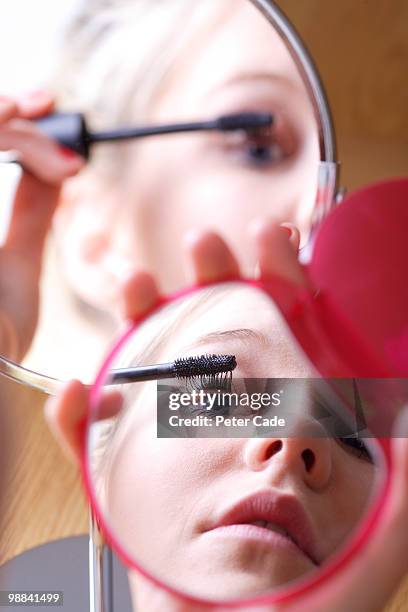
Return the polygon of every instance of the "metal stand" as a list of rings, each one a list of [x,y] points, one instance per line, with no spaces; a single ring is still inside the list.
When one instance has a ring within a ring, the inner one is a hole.
[[[91,511],[90,512],[89,549],[89,588],[90,612],[114,612],[113,607],[113,562],[111,550],[106,546],[97,522]]]

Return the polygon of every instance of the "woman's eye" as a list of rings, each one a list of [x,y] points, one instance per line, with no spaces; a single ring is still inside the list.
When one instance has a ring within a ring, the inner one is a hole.
[[[286,160],[290,155],[274,136],[267,132],[251,133],[244,132],[240,133],[227,135],[224,144],[227,153],[233,156],[240,163],[256,168],[267,168],[272,167]]]
[[[246,143],[245,150],[248,162],[254,165],[258,165],[265,166],[282,162],[286,157],[284,150],[275,142],[270,143],[262,141],[262,139],[257,140],[255,139],[247,144]]]
[[[338,441],[357,457],[363,459],[373,462],[373,459],[370,452],[367,447],[361,439],[356,437],[352,437],[337,438]]]
[[[274,121],[270,127],[253,130],[246,130],[224,133],[218,143],[226,154],[239,163],[244,164],[255,169],[271,169],[291,159],[295,158],[298,153],[301,141],[300,136],[290,119],[282,114],[274,113],[269,107],[268,111],[273,113]]]

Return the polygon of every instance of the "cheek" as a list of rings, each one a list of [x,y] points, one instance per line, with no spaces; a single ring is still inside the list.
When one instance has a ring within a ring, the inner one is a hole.
[[[202,496],[207,494],[209,488],[230,466],[235,452],[234,445],[220,445],[217,440],[156,439],[156,423],[146,425],[135,434],[129,434],[123,442],[112,463],[108,478],[107,503],[110,512],[116,523],[133,524],[133,529],[141,533],[147,526],[160,525],[163,530],[163,523],[171,525],[188,511]],[[167,508],[164,517],[162,508]]]
[[[322,505],[316,509],[316,514],[319,518],[319,532],[326,535],[321,541],[326,555],[334,552],[345,543],[345,539],[356,529],[364,517],[376,484],[377,469],[370,463],[350,455],[340,448],[334,450],[332,481],[331,485],[322,498]]]
[[[296,214],[296,206],[305,190],[304,161],[300,160],[289,167],[280,166],[261,170],[244,165],[245,150],[223,151],[223,145],[209,144],[196,136],[181,141],[163,142],[159,148],[155,143],[149,144],[138,152],[138,165],[141,170],[137,175],[137,185],[134,181],[135,172],[129,176],[131,193],[139,194],[136,204],[145,209],[144,221],[157,230],[159,225],[156,220],[164,215],[167,223],[175,220],[179,223],[198,224],[217,224],[218,219],[240,224],[243,228],[247,226],[247,220],[257,213],[272,214],[287,221],[293,221]],[[310,183],[310,163],[307,175]]]
[[[297,205],[296,200],[285,185],[282,189],[274,186],[273,179],[244,169],[216,168],[200,164],[199,160],[187,160],[182,164],[179,157],[180,164],[184,169],[182,173],[178,167],[171,172],[169,168],[157,173],[161,179],[146,187],[147,196],[137,202],[137,206],[143,207],[137,212],[139,224],[139,236],[146,241],[146,252],[149,265],[159,273],[159,279],[163,285],[177,283],[178,279],[173,278],[175,271],[179,271],[184,254],[182,248],[184,235],[191,229],[210,229],[219,233],[236,253],[247,273],[252,272],[255,263],[248,249],[242,249],[248,240],[248,226],[255,217],[273,216],[283,221],[295,221]]]
[[[339,492],[341,491],[338,497],[339,501],[339,508],[345,518],[350,523],[357,522],[359,518],[363,516],[375,487],[377,470],[372,464],[367,461],[353,457],[349,457],[343,461],[341,469],[339,467]]]
[[[182,223],[186,221],[190,224],[215,225],[227,220],[235,226],[246,228],[248,219],[254,218],[254,214],[273,214],[285,220],[292,220],[295,214],[296,203],[302,193],[293,189],[293,176],[289,173],[273,175],[256,171],[215,154],[213,161],[209,156],[190,155],[181,151],[177,158],[177,166],[173,156],[171,165],[157,173],[163,178],[159,185],[157,181],[149,198],[151,214],[160,212],[166,216],[167,220],[175,219]]]
[[[252,255],[241,246],[248,241],[248,225],[256,217],[271,217],[295,223],[303,233],[307,231],[311,207],[314,200],[310,183],[315,183],[315,173],[308,172],[305,179],[304,164],[300,159],[290,167],[262,171],[254,169],[236,160],[245,152],[224,152],[221,147],[201,143],[197,135],[193,139],[163,140],[159,147],[155,142],[147,143],[138,151],[138,155],[127,178],[125,192],[133,195],[128,222],[122,233],[131,235],[135,257],[139,265],[143,265],[157,272],[159,281],[167,291],[184,284],[180,263],[183,259],[183,237],[190,229],[211,229],[218,232],[236,252],[246,273],[251,273],[255,264]]]

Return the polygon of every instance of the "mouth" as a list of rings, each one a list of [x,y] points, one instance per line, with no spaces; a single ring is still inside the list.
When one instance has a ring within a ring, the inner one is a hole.
[[[292,539],[292,538],[288,531],[279,525],[276,524],[265,520],[256,520],[246,524],[262,528],[272,532],[280,534],[287,538]]]
[[[216,518],[204,531],[214,534],[261,541],[272,546],[289,549],[305,556],[316,566],[320,564],[316,551],[315,539],[312,527],[307,515],[300,503],[293,495],[281,495],[272,490],[266,490],[252,495],[239,501]]]

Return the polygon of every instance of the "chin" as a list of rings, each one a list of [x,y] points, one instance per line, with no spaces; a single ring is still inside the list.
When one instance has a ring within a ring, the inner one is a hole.
[[[253,545],[231,547],[224,541],[221,549],[212,542],[211,550],[200,550],[199,560],[196,564],[190,557],[191,563],[166,577],[166,581],[170,584],[174,584],[174,576],[178,576],[176,588],[193,596],[201,598],[225,600],[240,598],[249,598],[264,594],[278,588],[285,587],[308,576],[316,570],[316,566],[302,555],[290,554],[280,551],[266,551],[264,547]]]
[[[193,578],[182,584],[177,584],[176,588],[194,597],[206,599],[224,601],[245,598],[250,598],[264,595],[275,589],[288,586],[303,576],[301,575],[294,577],[291,574],[287,575],[283,572],[279,572],[279,575],[274,575],[264,572],[262,574],[249,572],[244,570],[239,572],[235,571],[225,570],[224,572],[213,574],[206,579],[202,574],[197,581],[197,577]]]

